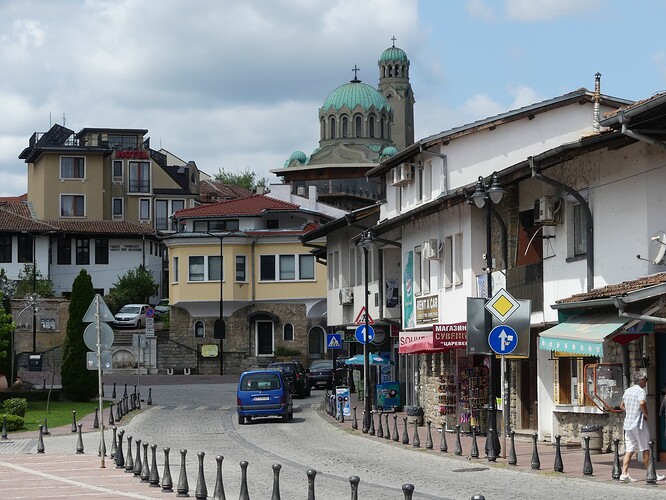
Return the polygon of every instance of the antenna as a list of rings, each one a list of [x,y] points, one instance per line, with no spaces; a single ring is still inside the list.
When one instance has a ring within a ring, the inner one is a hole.
[[[648,254],[648,258],[643,258],[639,253],[636,257],[640,260],[644,260],[650,262],[654,265],[665,265],[666,255],[666,233],[663,231],[657,231],[650,239],[650,246]]]
[[[62,119],[63,124],[62,122],[63,127],[65,127],[66,123],[66,119],[65,112],[63,112]]]

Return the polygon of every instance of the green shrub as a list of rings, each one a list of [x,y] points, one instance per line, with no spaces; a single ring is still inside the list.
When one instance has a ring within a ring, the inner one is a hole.
[[[25,422],[23,417],[16,415],[7,414],[6,417],[7,432],[17,431],[24,427]]]
[[[295,356],[299,356],[301,355],[301,351],[297,349],[282,347],[284,346],[279,346],[275,348],[274,352],[274,356],[282,357]]]
[[[11,398],[6,400],[5,400],[3,404],[4,412],[9,415],[13,415],[18,416],[22,418],[24,417],[27,409],[27,398]]]

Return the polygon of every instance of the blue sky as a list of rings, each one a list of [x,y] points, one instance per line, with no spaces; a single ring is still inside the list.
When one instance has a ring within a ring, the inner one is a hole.
[[[359,79],[376,86],[378,77],[377,60],[394,35],[411,60],[411,82],[416,96],[416,139],[584,87],[592,90],[596,71],[602,73],[602,92],[617,97],[641,100],[666,89],[666,51],[661,33],[666,11],[666,0],[619,1],[613,0],[196,0],[0,0],[0,152],[1,196],[14,196],[27,192],[26,165],[17,158],[33,132],[47,130],[51,123],[62,123],[76,131],[86,127],[148,128],[153,149],[162,146],[186,161],[193,160],[204,172],[251,170],[276,182],[269,170],[279,168],[296,148],[309,154],[318,146],[318,109],[332,90],[351,79],[354,64],[361,68]]]

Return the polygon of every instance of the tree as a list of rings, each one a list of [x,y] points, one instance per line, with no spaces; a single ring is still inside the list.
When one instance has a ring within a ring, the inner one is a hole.
[[[61,381],[64,394],[69,399],[75,401],[88,401],[96,395],[98,390],[97,371],[86,370],[86,354],[88,350],[84,342],[83,334],[87,324],[82,321],[87,310],[95,297],[95,293],[90,275],[84,270],[82,270],[73,282],[66,333],[63,349],[63,358],[61,368]]]
[[[119,277],[118,281],[114,284],[108,295],[105,299],[110,309],[115,312],[124,304],[133,303],[148,303],[149,298],[157,294],[159,285],[154,280],[153,273],[142,265],[133,270],[129,270],[125,275]]]
[[[19,273],[16,285],[16,290],[13,298],[23,298],[31,294],[35,291],[41,298],[50,298],[54,297],[53,285],[51,281],[43,278],[41,272],[37,269],[33,277],[33,264],[27,262]]]
[[[4,307],[0,307],[0,373],[9,374],[11,367],[11,337],[14,330],[15,326],[12,316]],[[4,297],[1,291],[0,294],[0,303],[4,303]],[[14,380],[11,378],[10,383]]]
[[[268,187],[268,179],[264,177],[258,180],[255,173],[251,171],[246,167],[245,171],[234,173],[228,172],[223,169],[218,169],[218,173],[214,175],[215,180],[222,182],[224,184],[235,185],[247,189],[251,191],[255,191],[257,187]]]

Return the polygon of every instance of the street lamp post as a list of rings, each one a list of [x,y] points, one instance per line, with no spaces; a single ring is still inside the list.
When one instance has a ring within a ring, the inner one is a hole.
[[[220,375],[223,375],[224,371],[223,354],[223,344],[226,333],[223,308],[224,310],[224,295],[223,291],[224,285],[223,276],[224,274],[223,243],[224,238],[234,233],[215,234],[208,232],[205,233],[211,236],[218,238],[220,242],[220,289],[219,312],[219,317],[214,324],[214,338],[219,339],[220,343],[220,350],[219,354],[220,358]]]
[[[471,197],[478,208],[485,208],[486,242],[486,252],[485,256],[486,264],[485,270],[486,274],[487,298],[492,298],[492,273],[493,261],[492,257],[491,220],[492,204],[499,204],[504,194],[504,190],[499,183],[498,174],[494,171],[490,186],[487,186],[483,177],[479,175],[475,191]],[[494,459],[500,451],[499,439],[496,427],[496,401],[494,387],[495,356],[491,353],[489,357],[489,405],[488,428],[485,448],[489,459]],[[486,310],[484,322],[487,335],[492,327],[492,318],[490,312]]]
[[[368,433],[370,428],[371,411],[372,407],[371,400],[371,387],[369,379],[370,374],[369,369],[369,348],[368,344],[369,318],[369,291],[368,287],[369,281],[369,250],[373,242],[373,237],[369,230],[362,234],[358,245],[363,248],[364,256],[364,305],[365,309],[364,328],[364,339],[363,350],[364,360],[363,364],[364,374],[364,414],[362,430],[363,433]]]

